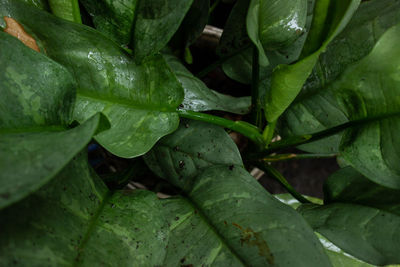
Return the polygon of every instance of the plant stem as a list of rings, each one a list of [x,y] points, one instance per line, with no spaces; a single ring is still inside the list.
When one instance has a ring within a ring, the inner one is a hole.
[[[258,169],[259,168],[271,176],[281,184],[285,187],[288,192],[301,203],[313,203],[307,199],[295,190],[278,170],[271,166],[267,164],[257,164]]]
[[[196,77],[201,78],[205,77],[207,74],[216,68],[229,59],[239,54],[251,46],[248,44],[237,50],[225,56],[223,56],[219,59],[213,63],[209,65],[195,75]]]
[[[234,121],[225,119],[220,117],[202,113],[192,111],[184,110],[177,110],[180,117],[206,122],[224,127],[240,133],[248,138],[258,145],[264,147],[264,144],[261,133],[257,127],[253,125],[243,121]]]
[[[267,163],[270,162],[274,162],[291,160],[304,159],[315,159],[328,158],[332,158],[337,156],[337,154],[295,154],[291,153],[293,154],[282,154],[272,155],[258,159],[259,161]]]
[[[277,122],[277,119],[276,121],[269,123],[268,124],[265,128],[263,132],[263,139],[267,148],[269,144],[270,144],[274,135],[275,130]]]
[[[309,143],[334,135],[352,127],[358,126],[388,118],[400,116],[400,112],[396,112],[396,113],[367,118],[351,121],[313,134],[303,135],[290,137],[277,142],[272,143],[268,149],[264,151],[264,155],[266,154],[270,154],[279,150],[297,146]]]
[[[252,90],[252,120],[253,124],[254,124],[261,129],[263,128],[261,105],[259,93],[259,73],[260,69],[259,62],[259,54],[258,50],[254,45],[253,47],[252,72],[252,82],[251,86]]]

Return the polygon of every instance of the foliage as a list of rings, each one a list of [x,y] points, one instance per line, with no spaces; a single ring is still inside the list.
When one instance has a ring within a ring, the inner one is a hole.
[[[400,140],[397,133],[400,129],[400,54],[397,46],[400,41],[400,0],[320,0],[239,0],[234,3],[216,51],[220,59],[201,73],[205,74],[219,64],[230,78],[248,86],[242,97],[233,97],[208,88],[201,78],[191,73],[191,46],[199,36],[220,1],[196,0],[100,0],[0,0],[0,129],[0,265],[59,266],[68,265],[145,266],[362,266],[400,264]],[[269,162],[293,158],[322,157],[334,155],[343,167],[325,182],[323,201],[300,195]],[[101,177],[93,170],[87,156],[87,145],[94,142],[117,157],[133,159],[130,171]],[[291,194],[272,196],[247,171],[254,167],[262,169],[283,184]],[[164,180],[163,185],[147,190],[133,190],[125,185],[131,178],[150,174]],[[246,137],[250,142],[241,153],[229,134],[232,130]],[[305,154],[287,154],[287,148],[297,148]],[[168,189],[172,197],[157,193]],[[232,121],[233,114],[242,120]]]

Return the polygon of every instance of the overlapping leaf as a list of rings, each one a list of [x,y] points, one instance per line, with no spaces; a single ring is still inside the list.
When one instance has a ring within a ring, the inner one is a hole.
[[[299,93],[303,85],[310,74],[316,63],[320,54],[324,52],[329,43],[342,31],[349,21],[360,3],[360,0],[348,0],[344,1],[330,1],[329,12],[333,15],[329,16],[329,21],[322,21],[319,23],[329,25],[329,29],[325,30],[326,38],[319,44],[318,49],[309,55],[304,55],[305,57],[296,63],[291,65],[281,65],[274,69],[271,81],[271,87],[266,96],[266,102],[265,107],[266,113],[266,117],[269,122],[274,122],[290,105]],[[318,5],[323,5],[325,1],[317,1],[314,14],[314,19],[320,17]],[[313,37],[314,32],[319,30],[320,25],[313,23],[308,39]],[[320,12],[327,12],[324,10]]]
[[[72,109],[75,98],[75,84],[71,76],[65,68],[41,54],[27,47],[17,39],[0,31],[0,64],[2,71],[0,75],[0,133],[0,209],[25,197],[45,184],[73,158],[91,139],[95,133],[100,121],[100,116],[98,115],[90,119],[84,124],[67,131],[67,125],[70,121]]]
[[[183,190],[188,197],[206,218],[210,224],[229,247],[245,264],[255,266],[268,266],[273,264],[287,266],[330,266],[329,262],[315,236],[304,221],[294,210],[280,203],[265,191],[257,181],[244,169],[236,146],[224,130],[218,127],[198,122],[185,121],[175,133],[162,139],[158,145],[146,156],[147,163],[155,172]]]
[[[251,0],[247,17],[247,31],[250,38],[259,50],[260,58],[260,63],[262,66],[266,66],[268,62],[265,53],[268,50],[275,50],[289,46],[303,33],[307,15],[307,0],[292,1],[290,0]]]
[[[250,97],[234,97],[222,94],[208,88],[201,80],[197,78],[183,66],[177,58],[171,55],[164,55],[165,60],[172,70],[183,87],[185,92],[185,96],[182,104],[184,109],[195,111],[220,110],[240,114],[245,114],[249,111],[251,103]]]
[[[115,265],[124,266],[161,266],[165,255],[165,248],[167,244],[169,231],[163,216],[160,203],[154,193],[146,192],[110,192],[99,178],[90,170],[84,152],[78,157],[73,160],[53,181],[37,192],[21,202],[0,212],[1,237],[0,242],[0,265],[7,266],[16,264],[26,266],[69,266],[74,265],[91,266],[96,265],[111,266]]]
[[[179,118],[175,110],[183,98],[183,89],[160,55],[151,57],[142,64],[137,66],[130,57],[119,46],[94,30],[88,27],[60,20],[51,15],[31,7],[19,1],[1,0],[0,15],[12,17],[27,26],[43,41],[48,56],[65,66],[74,76],[78,83],[77,102],[75,107],[74,116],[78,121],[83,122],[97,112],[103,112],[111,122],[111,129],[96,136],[97,141],[111,152],[122,157],[135,157],[148,151],[159,138],[175,130],[178,125]]]
[[[346,253],[338,247],[336,246],[320,234],[316,233],[317,236],[324,247],[325,251],[334,267],[342,267],[346,266],[351,267],[370,267],[373,266],[369,264],[357,259],[350,255]],[[277,199],[295,209],[299,207],[301,204],[299,201],[289,194],[278,194],[274,195]],[[305,196],[306,198],[315,203],[322,204],[322,200],[316,198]]]
[[[309,206],[305,205],[301,207],[300,211],[305,217],[313,228],[346,252],[352,255],[372,264],[381,265],[396,264],[400,263],[400,258],[398,254],[398,249],[400,246],[400,238],[399,234],[400,224],[399,208],[400,204],[399,190],[394,190],[376,185],[369,181],[352,168],[348,167],[341,170],[330,177],[325,187],[325,192],[328,197],[324,206]]]
[[[324,100],[326,107],[317,112],[327,117],[320,121],[332,120],[338,117],[347,121],[354,121],[362,119],[371,120],[368,124],[348,129],[343,135],[339,149],[342,157],[352,166],[370,179],[379,184],[396,189],[400,189],[400,170],[399,163],[400,140],[396,138],[400,123],[400,101],[399,97],[400,89],[400,81],[398,77],[398,70],[400,63],[400,55],[397,45],[399,41],[400,25],[398,24],[387,31],[379,40],[370,54],[355,64],[348,67],[336,81],[325,88],[313,98],[315,104],[318,98]]]
[[[281,134],[285,136],[308,134],[324,130],[331,127],[347,122],[348,120],[343,112],[338,108],[334,97],[329,93],[325,92],[329,84],[334,82],[348,66],[357,62],[370,53],[376,43],[385,31],[399,22],[400,9],[400,5],[397,1],[389,0],[363,2],[348,25],[342,33],[336,37],[328,47],[325,53],[321,55],[317,64],[304,87],[302,93],[289,109],[283,114],[281,122]],[[337,152],[342,135],[337,135],[320,141],[301,146],[301,148],[307,151],[319,153],[323,152],[328,153]]]

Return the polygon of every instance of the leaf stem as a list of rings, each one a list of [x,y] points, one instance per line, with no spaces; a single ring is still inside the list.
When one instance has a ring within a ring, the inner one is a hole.
[[[320,140],[327,137],[334,135],[343,131],[349,128],[362,125],[380,120],[385,119],[392,117],[400,116],[400,111],[395,113],[389,114],[373,117],[366,118],[350,121],[328,129],[316,133],[305,135],[293,136],[271,144],[268,149],[263,152],[265,154],[270,154],[279,150],[290,148]]]
[[[229,59],[239,54],[251,46],[248,44],[229,54],[225,56],[223,56],[219,59],[206,67],[195,75],[196,77],[201,78],[205,77],[207,74],[216,68]]]
[[[265,172],[280,183],[281,185],[285,187],[288,192],[301,203],[313,203],[307,199],[294,189],[293,187],[278,170],[268,164],[262,164],[258,163],[257,166],[259,168]]]
[[[264,147],[263,139],[258,127],[244,121],[234,121],[225,119],[220,117],[202,113],[186,110],[177,110],[180,117],[206,122],[224,127],[240,133],[248,138],[258,145]]]
[[[265,163],[272,162],[284,161],[302,159],[315,159],[328,158],[332,158],[337,156],[337,154],[296,154],[293,153],[289,154],[284,154],[270,155],[257,160]]]

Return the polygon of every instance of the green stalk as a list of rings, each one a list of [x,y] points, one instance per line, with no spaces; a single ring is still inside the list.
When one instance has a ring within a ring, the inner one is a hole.
[[[49,0],[49,5],[52,12],[52,13],[58,17],[74,22],[82,24],[78,0]]]
[[[225,119],[220,117],[202,113],[192,111],[184,110],[177,110],[180,117],[206,122],[224,127],[240,133],[248,138],[258,145],[264,147],[263,139],[258,127],[243,121],[234,121]]]
[[[263,139],[265,143],[266,147],[268,147],[271,142],[274,135],[275,130],[277,122],[277,119],[276,121],[269,123],[265,128],[263,132]]]
[[[332,158],[337,156],[337,154],[297,154],[291,153],[293,154],[282,154],[272,155],[259,159],[259,161],[267,163],[270,162],[286,161],[291,160],[311,159],[312,159]]]
[[[288,192],[301,203],[313,203],[304,197],[293,188],[285,178],[278,170],[271,166],[267,164],[257,164],[258,169],[259,168],[272,177],[285,187]]]
[[[327,137],[337,134],[349,128],[367,124],[391,117],[396,117],[400,116],[400,111],[395,113],[373,117],[356,120],[345,123],[313,134],[303,135],[290,137],[277,142],[272,143],[267,150],[264,151],[263,154],[270,154],[279,150],[290,148],[320,140]]]
[[[196,77],[201,78],[205,77],[208,73],[215,69],[223,63],[229,59],[239,54],[251,46],[250,45],[249,43],[248,45],[244,46],[241,48],[227,55],[220,58],[220,59],[209,65],[195,75]]]

